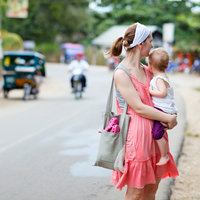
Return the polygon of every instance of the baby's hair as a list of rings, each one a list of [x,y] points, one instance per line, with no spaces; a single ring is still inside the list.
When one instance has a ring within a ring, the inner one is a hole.
[[[168,68],[169,61],[169,57],[168,53],[164,50],[165,49],[160,47],[158,48],[157,48],[151,51],[149,55],[149,63],[154,67],[159,70],[163,72]]]

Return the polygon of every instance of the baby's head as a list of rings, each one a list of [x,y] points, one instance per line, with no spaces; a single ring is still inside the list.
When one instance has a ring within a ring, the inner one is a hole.
[[[161,72],[166,72],[164,71],[168,68],[169,60],[169,56],[167,52],[162,48],[157,48],[153,50],[152,50],[149,55],[149,59],[148,60],[150,68],[153,68]]]

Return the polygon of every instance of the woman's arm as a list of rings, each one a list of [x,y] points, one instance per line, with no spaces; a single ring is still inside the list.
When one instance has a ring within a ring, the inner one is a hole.
[[[171,129],[177,125],[176,115],[172,115],[164,113],[150,106],[143,104],[136,90],[129,77],[125,71],[121,69],[117,69],[114,75],[115,84],[116,88],[120,93],[129,106],[138,114],[143,117],[146,118],[154,120],[156,120],[164,122],[168,124],[168,128]]]

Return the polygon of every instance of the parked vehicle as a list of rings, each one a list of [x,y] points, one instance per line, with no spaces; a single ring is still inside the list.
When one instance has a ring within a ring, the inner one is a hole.
[[[69,64],[71,61],[75,59],[77,53],[81,53],[84,54],[84,46],[80,44],[68,43],[64,43],[61,45],[61,49],[60,62],[62,63],[64,62]],[[86,59],[85,55],[83,58],[82,56],[82,59]]]
[[[192,68],[193,73],[194,72],[198,72],[200,75],[200,59],[196,58],[194,61]]]
[[[107,59],[106,64],[109,68],[111,70],[115,69],[119,63],[119,57],[114,57]]]
[[[41,82],[42,76],[45,76],[45,58],[43,55],[36,52],[28,51],[8,51],[4,53],[4,56],[2,60],[3,72],[3,79],[4,77],[3,87],[4,97],[8,99],[8,94],[10,90],[17,89],[24,89],[24,100],[28,100],[31,94],[35,96],[33,97],[37,100],[39,91],[39,86]]]
[[[169,61],[169,63],[168,67],[166,71],[168,72],[175,73],[179,71],[179,66],[175,64],[171,61]]]

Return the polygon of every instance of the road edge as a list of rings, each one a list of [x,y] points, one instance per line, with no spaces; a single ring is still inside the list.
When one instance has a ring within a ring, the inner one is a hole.
[[[178,160],[180,156],[181,151],[183,146],[185,129],[186,129],[186,114],[185,103],[183,98],[179,92],[177,87],[176,86],[174,87],[175,93],[175,97],[176,103],[178,110],[178,126],[176,127],[172,130],[168,131],[169,141],[170,151],[173,156],[175,162],[178,167]],[[158,190],[156,194],[156,200],[170,200],[172,189],[171,189],[174,184],[175,179],[171,178],[167,178],[163,180],[162,180],[159,186]]]

